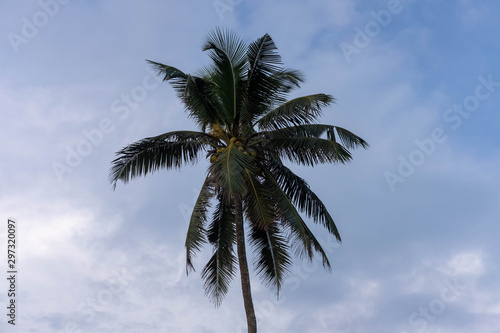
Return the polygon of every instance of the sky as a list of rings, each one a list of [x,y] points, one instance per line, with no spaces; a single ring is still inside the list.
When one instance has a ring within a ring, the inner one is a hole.
[[[180,129],[195,129],[171,87],[157,78],[145,62],[149,59],[171,65],[190,73],[210,62],[201,49],[205,35],[215,27],[229,28],[249,42],[269,33],[275,42],[286,66],[302,70],[308,80],[292,96],[320,93],[332,94],[337,102],[325,111],[321,122],[347,128],[370,142],[370,150],[355,150],[353,161],[345,165],[322,165],[312,168],[290,165],[323,200],[335,220],[344,242],[337,244],[321,227],[308,220],[332,261],[332,272],[324,271],[317,257],[311,262],[296,260],[278,299],[251,273],[259,332],[316,333],[415,333],[500,332],[499,201],[500,171],[500,78],[499,1],[392,0],[276,1],[215,0],[191,1],[3,0],[0,5],[0,273],[1,332],[188,333],[245,332],[245,319],[239,281],[236,277],[224,302],[217,309],[204,294],[200,271],[212,252],[207,246],[195,262],[198,271],[186,277],[184,241],[191,210],[209,164],[205,161],[177,170],[159,172],[112,189],[108,179],[110,163],[119,149],[142,138]],[[16,325],[9,324],[7,241],[9,219],[16,221]]]

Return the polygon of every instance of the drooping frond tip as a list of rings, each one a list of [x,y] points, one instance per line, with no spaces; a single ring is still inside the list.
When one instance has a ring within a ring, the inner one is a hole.
[[[206,35],[202,50],[205,51],[213,50],[220,51],[227,55],[229,59],[232,63],[236,63],[244,60],[245,54],[247,47],[246,43],[240,39],[240,37],[233,31],[228,29],[224,29],[217,27],[211,31]]]

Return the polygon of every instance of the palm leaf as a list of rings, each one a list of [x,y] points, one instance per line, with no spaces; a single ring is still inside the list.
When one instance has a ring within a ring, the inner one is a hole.
[[[289,271],[292,264],[291,258],[288,252],[288,247],[286,238],[279,230],[276,224],[272,224],[263,229],[253,224],[250,235],[250,244],[252,245],[254,254],[256,257],[254,263],[256,272],[265,284],[275,290],[278,295],[282,286],[284,279]]]
[[[157,75],[163,76],[163,81],[172,81],[170,82],[176,90],[181,89],[185,87],[185,83],[189,75],[174,67],[170,66],[150,60],[145,60],[150,64],[151,64]]]
[[[278,88],[277,82],[273,77],[276,73],[282,70],[282,66],[281,58],[273,41],[269,35],[266,34],[249,45],[247,53],[248,65],[248,70],[246,74],[245,89],[245,104],[243,110],[242,121],[245,123],[251,123],[253,119],[267,110],[274,102],[273,98],[275,90]]]
[[[162,76],[164,81],[169,81],[176,92],[178,97],[184,104],[186,109],[191,117],[202,127],[218,122],[225,123],[219,112],[220,107],[219,102],[215,94],[215,85],[207,78],[203,78],[187,74],[174,67],[166,65],[153,61],[147,60],[154,68],[158,75]]]
[[[327,255],[323,248],[309,228],[307,226],[303,220],[301,221],[301,225],[298,229],[295,225],[285,222],[285,224],[290,228],[290,233],[294,236],[295,242],[292,244],[300,247],[306,244],[312,244],[314,250],[320,254],[322,259],[322,263],[325,268],[330,269],[332,268]],[[304,249],[299,249],[298,251],[303,257]],[[312,261],[314,257],[308,256],[309,260]]]
[[[206,241],[206,231],[204,226],[207,220],[207,212],[210,207],[210,200],[214,195],[214,190],[209,177],[207,177],[202,187],[194,207],[190,220],[185,243],[186,251],[186,273],[189,274],[190,272],[195,270],[191,259],[194,257],[196,252],[199,252]]]
[[[214,178],[214,183],[216,183],[218,188],[223,189],[228,199],[236,194],[243,194],[247,188],[247,171],[252,171],[254,167],[252,164],[253,159],[250,155],[245,155],[234,143],[230,143],[224,151],[218,156],[216,161],[210,166],[210,173]]]
[[[239,124],[239,116],[238,111],[241,104],[241,92],[240,81],[246,65],[246,60],[245,55],[246,45],[233,32],[226,30],[216,29],[207,36],[203,49],[204,51],[208,51],[210,57],[213,61],[213,66],[207,70],[210,76],[210,81],[214,83],[220,103],[221,108],[219,110],[224,116],[224,123],[231,124]]]
[[[300,87],[300,83],[304,82],[304,76],[302,72],[298,70],[289,68],[284,68],[279,71],[275,73],[270,77],[275,83],[276,88],[277,86],[276,93],[277,101],[282,103],[285,101],[280,97],[283,97],[292,90]]]
[[[236,242],[235,231],[235,221],[234,212],[230,204],[219,198],[219,202],[214,213],[213,221],[211,224],[207,233],[208,239],[215,249],[212,256],[202,271],[202,277],[206,294],[218,307],[227,293],[229,285],[233,278],[235,273],[235,269],[237,262],[233,246]]]
[[[285,193],[299,210],[306,213],[308,217],[313,218],[314,223],[320,223],[341,242],[341,238],[339,232],[335,223],[324,204],[310,188],[306,181],[292,172],[292,171],[277,160],[274,160],[269,163],[269,171],[273,177],[279,184]]]
[[[360,137],[345,129],[337,126],[321,124],[303,124],[305,125],[290,126],[278,129],[274,132],[284,136],[294,136],[321,137],[325,132],[327,135],[327,139],[337,143],[336,137],[338,136],[343,146],[349,149],[352,149],[360,147],[367,149],[369,146],[367,142]],[[272,135],[272,132],[268,132]]]
[[[248,189],[244,202],[244,208],[246,217],[252,224],[264,229],[276,220],[272,205],[273,201],[272,193],[255,177],[251,173],[247,171]]]
[[[343,128],[335,126],[328,130],[328,135],[329,139],[335,141],[335,134],[333,128],[334,128],[340,138],[342,143],[346,148],[351,149],[360,146],[368,150],[369,145],[366,141],[361,138],[353,133]]]
[[[276,45],[272,39],[267,33],[265,35],[253,42],[248,47],[247,55],[249,66],[247,78],[250,83],[257,75],[267,74],[268,75],[272,75],[278,72],[282,69],[282,60],[280,55],[278,54]]]
[[[305,165],[313,166],[319,163],[346,163],[352,159],[350,152],[346,150],[343,146],[336,142],[327,139],[305,136],[285,136],[277,130],[272,133],[269,132],[264,135],[268,138],[267,144],[267,148],[282,158],[288,158],[290,161]]]
[[[330,264],[327,255],[296,209],[290,199],[270,172],[266,172],[265,180],[264,184],[270,189],[272,190],[274,199],[276,203],[276,208],[283,224],[287,226],[290,232],[292,244],[296,249],[296,253],[301,257],[307,256],[309,260],[313,260],[313,247],[322,257],[323,265],[328,268],[330,268]]]
[[[257,124],[262,130],[274,129],[278,129],[289,126],[296,125],[308,124],[319,117],[322,113],[322,109],[334,101],[332,96],[324,94],[315,94],[296,98],[285,103],[270,111],[264,116],[258,120]]]
[[[117,158],[112,161],[112,166],[110,172],[110,180],[115,189],[118,179],[126,183],[131,179],[140,176],[162,169],[180,168],[183,163],[192,163],[196,162],[200,151],[207,147],[216,145],[217,139],[205,133],[190,131],[176,131],[163,134],[156,137],[148,138],[143,139],[124,148],[117,153]]]
[[[237,34],[230,30],[225,30],[220,28],[216,28],[208,33],[205,39],[205,42],[203,46],[203,51],[210,51],[209,54],[212,59],[216,62],[222,62],[226,60],[226,57],[235,67],[242,66],[246,61],[246,52],[247,46],[245,42],[241,40]]]

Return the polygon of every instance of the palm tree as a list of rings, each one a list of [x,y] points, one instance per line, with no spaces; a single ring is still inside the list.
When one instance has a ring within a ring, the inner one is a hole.
[[[369,146],[364,140],[342,127],[314,123],[324,108],[333,102],[333,97],[325,94],[315,94],[287,100],[287,94],[304,80],[299,71],[283,67],[274,42],[268,34],[247,45],[232,32],[216,29],[207,36],[203,48],[214,62],[211,66],[200,70],[194,75],[187,74],[176,68],[148,60],[162,78],[171,84],[182,101],[188,114],[198,125],[200,131],[175,131],[143,139],[128,146],[119,151],[110,171],[110,179],[115,188],[118,179],[126,183],[131,179],[162,169],[180,168],[183,164],[196,162],[204,151],[211,162],[193,210],[186,238],[186,270],[188,274],[194,270],[193,259],[207,241],[213,246],[213,254],[201,273],[206,294],[218,307],[226,294],[239,266],[244,304],[249,332],[257,332],[257,327],[252,298],[245,242],[247,236],[255,257],[255,271],[262,281],[278,293],[292,264],[292,254],[311,260],[315,252],[321,256],[324,267],[330,268],[330,262],[320,244],[306,224],[299,212],[322,225],[340,241],[340,236],[336,226],[325,206],[305,181],[285,166],[284,161],[288,160],[302,165],[313,166],[319,163],[347,163],[352,157],[348,149]],[[215,202],[211,218],[208,211]]]

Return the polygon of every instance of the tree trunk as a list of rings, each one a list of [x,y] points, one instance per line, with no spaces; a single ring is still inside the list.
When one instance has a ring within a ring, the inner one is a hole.
[[[237,195],[234,199],[235,209],[235,221],[237,245],[237,252],[240,271],[241,279],[241,283],[245,310],[247,319],[248,333],[257,333],[257,325],[251,292],[250,278],[249,273],[245,246],[244,225],[243,220],[242,203],[240,197]]]

